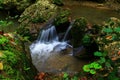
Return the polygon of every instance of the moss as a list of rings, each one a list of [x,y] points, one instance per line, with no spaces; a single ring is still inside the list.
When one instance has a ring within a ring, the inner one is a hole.
[[[54,25],[56,26],[56,29],[58,33],[64,33],[67,29],[70,23],[69,19],[70,13],[71,12],[67,9],[61,9],[60,7],[59,12],[54,21],[53,24]]]
[[[19,22],[27,22],[25,23],[30,22],[32,22],[35,23],[33,22],[37,23],[35,22],[40,23],[41,21],[41,23],[46,21],[52,16],[56,13],[57,6],[56,6],[53,4],[48,0],[37,0],[39,1],[35,1],[37,2],[33,4],[27,8],[25,10],[20,17]]]
[[[55,4],[59,6],[63,6],[64,4],[63,5],[63,0],[52,0],[53,2],[53,4]]]
[[[74,47],[77,47],[81,45],[81,42],[83,37],[85,33],[85,31],[87,24],[87,20],[85,18],[81,17],[81,18],[76,19],[74,24],[73,25],[73,26],[70,32],[71,32],[72,38],[72,42]]]
[[[0,3],[1,9],[3,9],[10,10],[15,9],[19,11],[22,11],[31,4],[31,0],[1,0]]]
[[[67,9],[59,9],[59,12],[56,18],[55,19],[54,23],[52,23],[56,26],[58,26],[67,22],[68,22],[69,19],[68,19],[70,15],[70,11]]]
[[[23,42],[24,44],[23,38],[16,34],[5,34],[5,36],[1,35],[3,37],[7,37],[5,38],[9,40],[5,43],[0,43],[0,47],[1,46],[4,48],[0,49],[0,54],[1,52],[2,56],[0,56],[0,60],[3,64],[2,63],[3,69],[2,71],[1,69],[0,78],[0,79],[11,80],[31,80],[31,79],[33,80],[35,75],[36,75],[37,71],[34,66],[33,66],[31,62],[30,55],[28,57],[28,52],[27,54],[23,48]],[[10,35],[12,35],[14,36],[10,37]]]
[[[48,22],[49,24],[49,21],[51,25],[52,20],[50,19],[53,19],[56,14],[57,8],[58,7],[54,4],[51,4],[53,3],[49,0],[37,0],[36,2],[27,8],[25,10],[20,16],[19,20],[18,20],[20,23],[21,26],[23,26],[18,29],[18,33],[22,35],[23,36],[29,35],[30,39],[29,37],[29,41],[31,39],[32,41],[36,39],[39,33],[40,28],[43,27],[44,23]],[[27,29],[27,33],[26,31]]]

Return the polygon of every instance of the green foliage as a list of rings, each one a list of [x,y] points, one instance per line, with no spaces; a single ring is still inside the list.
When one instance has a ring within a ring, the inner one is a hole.
[[[114,27],[114,32],[119,33],[120,33],[120,27],[116,27],[115,29]]]
[[[69,76],[68,73],[65,72],[63,75],[63,80],[69,80]]]
[[[108,33],[112,33],[113,32],[112,28],[103,28],[103,32]]]
[[[76,76],[75,76],[70,80],[78,80],[80,79]]]
[[[11,21],[7,22],[9,21],[6,21],[0,20],[0,27],[6,27],[13,24],[13,22]]]
[[[4,27],[8,27],[14,24],[13,23],[12,21],[6,21],[0,20],[0,26],[3,31],[3,29]]]
[[[108,76],[107,79],[108,80],[120,80],[120,78],[116,75],[116,71],[111,72]]]
[[[110,65],[112,64],[109,58],[107,58],[107,53],[106,52],[102,52],[96,51],[98,52],[94,52],[94,56],[96,56],[100,58],[98,60],[91,63],[83,66],[83,70],[86,72],[90,73],[91,74],[96,74],[98,71],[98,74],[101,68],[102,70],[102,68],[109,71],[109,69],[110,71],[112,66]]]
[[[30,30],[24,26],[21,26],[16,30],[18,34],[27,39],[30,39],[29,37],[31,37],[31,40],[32,40],[31,33],[30,35]],[[30,36],[28,37],[26,36]]]
[[[95,62],[93,62],[89,64],[83,66],[83,70],[86,72],[89,72],[91,74],[96,74],[96,71],[102,68],[102,67],[99,63]]]
[[[3,0],[0,0],[0,9],[4,9],[3,8],[2,4]]]
[[[61,0],[52,0],[53,2],[53,4],[55,4],[59,6],[62,6],[63,5],[63,1]]]
[[[56,26],[58,26],[64,23],[68,22],[68,18],[70,14],[70,11],[68,10],[61,10],[61,8],[56,18],[55,19],[53,24]],[[61,27],[62,27],[62,26],[61,25]]]
[[[0,76],[0,79],[9,80],[13,80],[11,79],[16,80],[30,80],[31,78],[33,79],[35,75],[35,73],[30,74],[28,73],[35,67],[31,67],[32,65],[29,60],[25,53],[24,52],[22,48],[21,42],[20,42],[21,40],[26,41],[27,39],[27,37],[22,38],[21,36],[20,39],[16,33],[15,41],[11,43],[12,42],[8,39],[12,39],[8,36],[6,37],[3,35],[0,36],[0,39],[2,43],[0,43],[0,47],[2,47],[0,50],[0,61],[2,61],[4,67],[3,68],[2,72],[6,74],[7,75],[1,74],[3,76]],[[15,42],[17,41],[18,43]],[[12,44],[13,43],[15,44]],[[36,70],[35,71],[36,73]],[[28,76],[29,75],[29,78]]]
[[[7,10],[9,10],[16,9],[12,11],[15,12],[17,11],[15,10],[22,11],[27,7],[30,5],[31,1],[32,0],[0,0],[0,9]]]
[[[98,51],[94,52],[94,56],[102,57],[106,57],[107,56],[107,52],[103,52]]]
[[[5,37],[0,35],[0,45],[7,43],[8,43],[9,40]]]
[[[11,66],[16,64],[17,63],[17,59],[14,58],[16,57],[15,53],[14,53],[10,51],[6,50],[7,51],[3,51],[3,52],[6,57],[5,56],[5,61],[10,62],[10,64]]]
[[[120,39],[120,20],[116,18],[113,17],[111,18],[107,21],[105,23],[103,26],[103,27],[100,33],[104,35],[105,36],[100,36],[97,38],[101,38],[101,39],[97,41],[97,42],[101,44],[106,44],[107,46],[110,42],[111,43],[115,41],[119,41]]]
[[[105,63],[106,59],[104,57],[100,57],[100,60],[97,61],[102,64]]]
[[[85,36],[85,30],[87,25],[87,20],[84,17],[81,17],[75,20],[74,24],[73,24],[73,27],[71,28],[70,32],[72,36],[72,43],[74,47],[79,47],[81,45],[82,41],[86,44],[90,42],[90,36],[86,34]],[[83,39],[83,40],[82,40]],[[85,40],[85,41],[84,41]]]
[[[82,39],[82,43],[85,47],[86,46],[92,43],[91,36],[89,34],[85,34],[83,38]]]
[[[76,26],[76,27],[80,27],[81,29],[81,31],[85,31],[85,29],[87,25],[87,20],[83,17],[79,17],[81,18],[76,19],[74,24],[73,27]]]
[[[34,23],[41,23],[45,22],[45,18],[39,17],[35,18],[34,17],[31,21]]]

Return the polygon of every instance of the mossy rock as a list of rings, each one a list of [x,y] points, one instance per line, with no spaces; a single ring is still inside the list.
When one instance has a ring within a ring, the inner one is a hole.
[[[53,4],[55,4],[59,6],[63,6],[64,5],[63,0],[52,0]]]
[[[32,1],[30,0],[1,0],[0,3],[1,9],[11,10],[14,9],[13,11],[14,13],[14,10],[22,11],[32,3]]]
[[[79,47],[81,44],[82,39],[85,34],[85,30],[87,25],[87,20],[83,17],[76,19],[73,25],[73,26],[70,31],[72,36],[72,43],[74,47]]]
[[[19,22],[29,23],[28,22],[38,23],[42,22],[40,23],[47,21],[51,16],[55,15],[57,7],[56,5],[52,4],[50,0],[37,0],[36,3],[33,4],[27,8],[25,10],[20,17]]]
[[[47,23],[51,24],[54,19],[55,15],[56,17],[57,6],[54,4],[49,0],[37,0],[36,2],[27,8],[25,10],[21,15],[19,21],[20,23],[22,28],[24,27],[23,31],[19,31],[21,30],[19,29],[18,28],[18,32],[23,35],[23,33],[21,32],[25,32],[26,33],[25,29],[26,31],[26,28],[28,32],[27,35],[31,35],[32,41],[36,39],[39,33],[40,29],[41,28],[45,27],[45,24],[47,27],[46,23]]]
[[[53,25],[57,26],[56,27],[56,29],[58,33],[62,33],[66,32],[66,31],[68,28],[70,24],[70,20],[69,20],[71,12],[70,14],[70,10],[66,9],[63,9],[59,8],[59,13],[57,13],[57,15],[54,20]]]
[[[32,80],[30,79],[34,80],[35,75],[37,74],[37,70],[36,69],[33,65],[30,57],[29,49],[25,47],[24,42],[24,38],[16,34],[7,33],[7,34],[5,33],[4,35],[0,35],[0,66],[1,66],[0,70],[1,68],[0,73],[0,79],[3,80]]]

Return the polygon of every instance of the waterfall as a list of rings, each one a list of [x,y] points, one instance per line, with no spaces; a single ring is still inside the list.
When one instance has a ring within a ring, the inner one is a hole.
[[[66,39],[70,30],[72,27],[75,21],[76,20],[73,20],[67,30],[63,39],[63,41],[66,41]]]
[[[30,49],[31,53],[32,62],[36,67],[39,71],[39,68],[41,67],[37,67],[40,66],[42,67],[40,68],[44,68],[44,64],[47,59],[52,55],[66,49],[68,47],[72,47],[68,44],[66,44],[68,43],[64,41],[62,42],[59,41],[58,37],[55,27],[56,26],[50,25],[45,29],[44,29],[40,32],[40,36],[39,34],[37,41],[36,39],[36,42],[35,42],[30,45]]]
[[[57,33],[55,27],[55,26],[48,25],[51,26],[47,29],[42,30],[41,35],[38,36],[38,40],[40,43],[44,43],[48,42],[51,43],[55,41],[58,41],[58,38]]]

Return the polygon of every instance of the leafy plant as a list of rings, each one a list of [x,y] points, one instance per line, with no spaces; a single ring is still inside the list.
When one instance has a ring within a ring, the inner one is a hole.
[[[3,7],[2,4],[3,0],[0,0],[0,9],[4,8]]]
[[[68,22],[68,18],[70,14],[70,11],[68,10],[61,10],[60,8],[60,12],[55,19],[53,24],[56,26],[58,26],[64,23]]]
[[[70,32],[72,36],[72,40],[71,41],[74,47],[79,47],[81,45],[81,41],[83,41],[86,44],[86,43],[89,43],[90,37],[89,35],[85,35],[85,29],[86,29],[87,21],[84,17],[81,17],[77,19],[75,21],[71,29]],[[78,34],[80,34],[79,36]],[[82,39],[84,39],[82,40]],[[85,36],[84,35],[85,35]],[[84,41],[85,40],[85,41]]]
[[[112,28],[103,28],[103,32],[108,33],[112,33],[113,32]]]
[[[59,6],[62,6],[63,5],[63,1],[61,0],[53,0],[53,3]]]
[[[9,40],[4,36],[1,35],[0,38],[0,45],[7,43],[8,43]]]
[[[96,71],[102,68],[102,67],[99,63],[95,62],[93,62],[89,64],[83,66],[83,70],[86,72],[89,72],[91,74],[96,74]]]
[[[92,43],[91,36],[89,34],[85,34],[83,38],[82,39],[82,43],[85,47],[86,46]]]
[[[110,58],[106,59],[107,55],[107,52],[102,52],[96,51],[98,52],[94,52],[94,56],[96,56],[100,58],[98,60],[91,63],[83,66],[83,70],[86,72],[90,73],[91,74],[95,74],[98,72],[96,71],[100,71],[103,67],[104,70],[106,67],[106,71],[107,69],[110,70],[112,66],[111,65],[111,61],[110,63],[109,59]]]
[[[102,56],[102,53],[97,51],[97,52],[94,53],[95,56],[100,56],[98,57]]]
[[[69,80],[69,76],[68,73],[65,72],[63,75],[63,80]]]
[[[6,21],[0,20],[0,26],[2,27],[6,27],[12,24],[14,23],[11,21],[7,22],[9,21]]]

